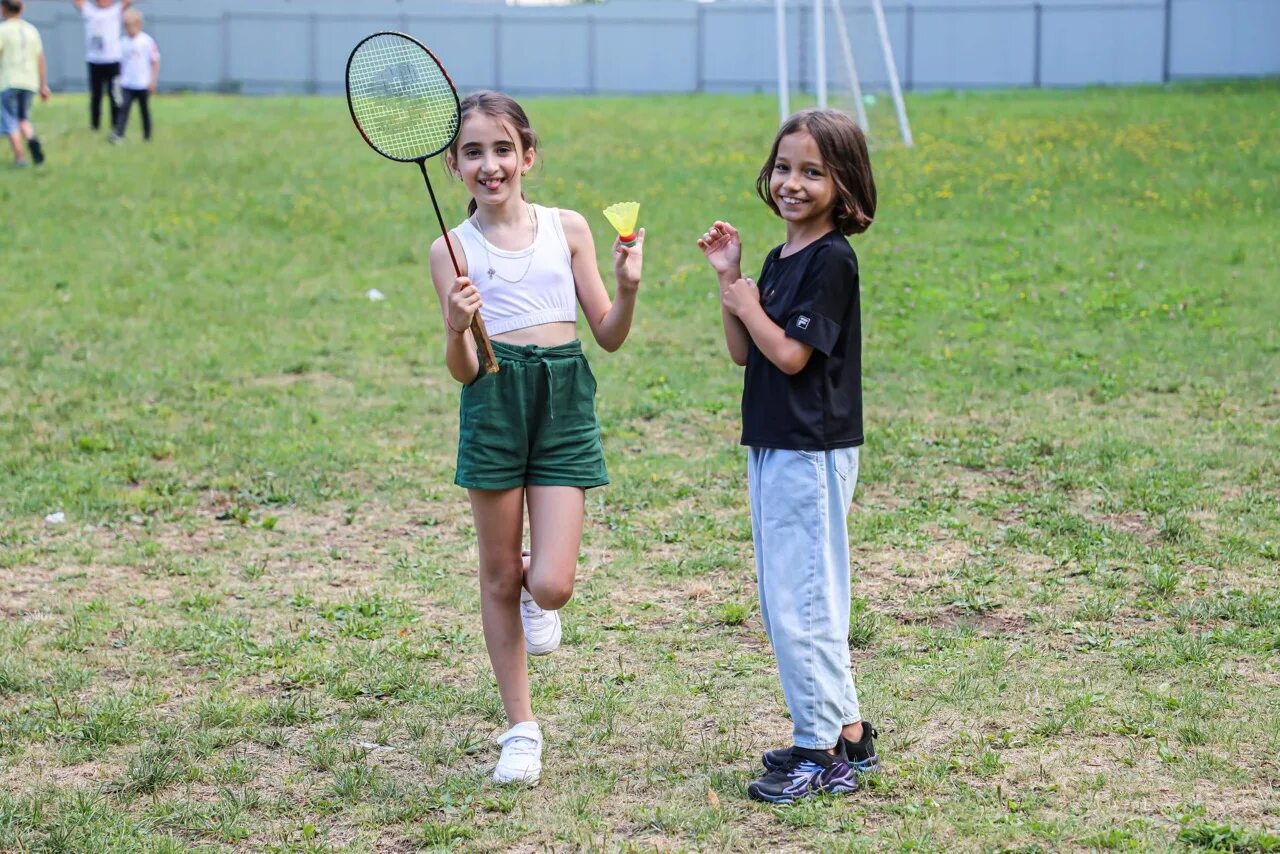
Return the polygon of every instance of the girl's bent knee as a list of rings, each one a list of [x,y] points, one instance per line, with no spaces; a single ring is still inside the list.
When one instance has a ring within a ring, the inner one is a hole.
[[[557,610],[567,603],[572,597],[574,587],[572,579],[565,581],[536,581],[530,579],[528,588],[531,595],[540,608],[551,610]]]

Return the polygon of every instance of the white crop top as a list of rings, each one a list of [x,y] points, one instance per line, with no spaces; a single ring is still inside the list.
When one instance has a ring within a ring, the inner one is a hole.
[[[536,217],[538,235],[530,246],[518,251],[500,249],[487,241],[470,217],[454,230],[464,250],[469,276],[483,298],[481,315],[488,333],[494,335],[540,324],[559,321],[576,322],[577,312],[576,290],[571,265],[571,254],[563,230],[559,210],[531,204]]]

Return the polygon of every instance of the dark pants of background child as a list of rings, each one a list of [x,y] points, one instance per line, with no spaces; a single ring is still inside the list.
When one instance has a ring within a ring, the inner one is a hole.
[[[149,106],[149,91],[145,89],[135,89],[123,88],[118,118],[115,128],[115,132],[118,137],[124,137],[133,103],[138,101],[142,123],[144,139],[150,140],[152,127]]]
[[[120,62],[113,63],[88,63],[91,127],[95,130],[99,129],[101,121],[101,99],[105,93],[109,103],[111,127],[115,127],[118,121],[119,106],[117,102],[114,83],[120,72]]]

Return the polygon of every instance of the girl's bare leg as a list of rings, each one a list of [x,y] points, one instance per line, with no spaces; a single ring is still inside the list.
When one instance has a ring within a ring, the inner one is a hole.
[[[527,499],[530,523],[531,556],[524,584],[539,606],[549,610],[558,610],[571,598],[574,587],[577,561],[584,521],[585,490],[579,487],[561,486],[528,486]]]
[[[534,720],[530,697],[524,631],[519,612],[520,595],[524,572],[521,550],[523,527],[524,491],[521,487],[508,490],[468,490],[477,532],[482,623],[486,645],[509,724]]]

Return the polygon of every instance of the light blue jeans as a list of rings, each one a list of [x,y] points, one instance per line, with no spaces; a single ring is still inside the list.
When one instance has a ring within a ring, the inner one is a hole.
[[[843,725],[862,720],[852,675],[848,639],[851,591],[847,521],[858,473],[859,449],[854,446],[825,452],[748,448],[748,479],[759,598],[764,625],[778,664],[784,696],[793,721],[793,739],[796,746],[824,750],[836,746]]]

